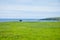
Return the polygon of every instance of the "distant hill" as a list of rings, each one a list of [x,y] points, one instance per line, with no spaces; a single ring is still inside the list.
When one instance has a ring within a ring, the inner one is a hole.
[[[42,20],[53,20],[60,21],[60,17],[51,17],[53,18],[49,18],[39,19]]]

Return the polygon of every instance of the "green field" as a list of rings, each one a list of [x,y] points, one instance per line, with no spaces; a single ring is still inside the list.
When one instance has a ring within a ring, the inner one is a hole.
[[[60,40],[60,22],[0,22],[0,40]]]

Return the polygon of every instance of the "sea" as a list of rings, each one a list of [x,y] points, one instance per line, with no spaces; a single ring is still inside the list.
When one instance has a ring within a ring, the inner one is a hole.
[[[55,20],[46,20],[34,19],[0,19],[0,22],[58,22]],[[20,21],[21,20],[23,21]]]

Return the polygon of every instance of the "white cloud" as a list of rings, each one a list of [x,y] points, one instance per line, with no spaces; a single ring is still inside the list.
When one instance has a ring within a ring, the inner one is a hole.
[[[60,6],[60,2],[51,2],[53,3],[47,3],[51,6]]]
[[[0,6],[0,10],[20,10],[27,11],[31,11],[36,12],[34,11],[39,12],[41,11],[42,12],[59,12],[60,11],[60,7],[54,7],[42,6],[29,6],[17,5],[9,5],[7,6]]]
[[[28,2],[32,2],[32,0],[16,0],[14,1],[24,3]]]
[[[1,15],[0,13],[0,18],[37,18],[35,17],[39,18],[39,15],[33,14],[28,14],[20,13],[22,14],[16,13],[2,13]]]
[[[11,0],[10,4],[2,4],[2,5],[0,5],[0,18],[15,18],[18,17],[18,18],[40,18],[40,17],[54,17],[54,16],[60,16],[60,14],[57,13],[56,14],[55,13],[53,14],[53,12],[60,12],[60,3],[57,3],[57,2],[48,2],[47,0],[41,1],[41,0],[40,1],[39,0],[38,1],[37,0],[35,1],[36,0],[32,1],[32,0]],[[51,12],[51,13],[39,13],[39,12]],[[25,3],[30,3],[31,5],[28,4],[28,5],[26,4],[26,5],[24,5]],[[14,5],[11,4],[11,1]],[[15,11],[18,11],[18,12],[15,12]],[[21,11],[23,11],[22,13]],[[35,14],[34,12],[36,12]],[[33,5],[35,5],[33,6]],[[37,1],[37,2],[36,1]],[[39,1],[39,2],[38,2]],[[47,1],[47,2],[46,1]],[[31,13],[30,13],[31,12]]]
[[[53,12],[49,13],[51,12],[46,13],[48,12],[42,13],[9,13],[5,12],[7,13],[2,13],[0,14],[0,18],[39,18],[52,17],[59,17],[60,15],[59,13],[51,13]],[[3,12],[4,12],[4,11],[3,10]]]

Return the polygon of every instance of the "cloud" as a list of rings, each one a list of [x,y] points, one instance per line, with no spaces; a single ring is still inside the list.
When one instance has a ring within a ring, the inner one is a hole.
[[[15,0],[15,2],[21,2],[21,3],[32,2],[32,0]]]
[[[47,3],[51,6],[60,6],[60,3],[58,2],[53,2],[51,3]]]
[[[2,5],[4,6],[0,6],[0,10],[20,10],[27,11],[31,11],[36,12],[34,11],[39,12],[39,11],[42,12],[59,12],[60,11],[60,7],[55,7],[43,6],[32,6],[20,5],[10,5],[6,6]]]
[[[2,13],[1,15],[0,13],[0,18],[39,18],[41,16],[34,14],[30,13],[32,14],[20,13]]]
[[[41,12],[37,13],[34,12],[30,13],[23,13],[25,12],[17,13],[12,13],[10,10],[10,13],[6,13],[9,11],[5,11],[5,13],[1,13],[0,16],[0,18],[39,18],[52,17],[59,17],[60,15],[57,11],[56,13],[54,12],[43,12],[39,13]],[[4,11],[3,10],[3,12],[4,12]]]
[[[17,18],[15,17],[20,18],[34,18],[47,17],[60,16],[60,14],[58,14],[59,11],[60,13],[60,3],[56,0],[4,0],[6,1],[2,0],[4,1],[0,1],[0,18]],[[40,13],[40,12],[44,12],[45,13]],[[53,12],[57,12],[57,13],[53,13]],[[56,3],[56,1],[57,1],[57,2]],[[30,3],[30,4],[29,5],[29,3]],[[50,13],[47,13],[48,12]],[[47,15],[46,16],[46,14],[47,14]]]

